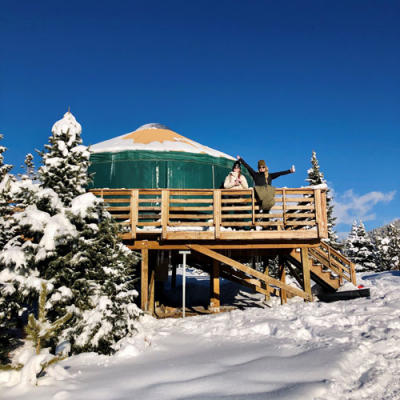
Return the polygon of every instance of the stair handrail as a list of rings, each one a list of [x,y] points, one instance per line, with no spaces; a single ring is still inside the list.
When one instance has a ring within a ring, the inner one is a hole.
[[[310,248],[310,254],[314,256],[318,254],[322,257],[324,257],[327,262],[322,262],[321,259],[318,259],[319,262],[339,276],[342,285],[342,280],[344,279],[356,285],[356,281],[355,266],[349,259],[344,256],[339,252],[324,242],[320,242],[320,247]]]

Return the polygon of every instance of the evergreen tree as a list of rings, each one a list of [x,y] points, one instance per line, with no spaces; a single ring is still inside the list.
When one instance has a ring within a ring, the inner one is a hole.
[[[345,251],[348,258],[355,264],[357,272],[372,271],[378,271],[376,252],[371,239],[365,229],[364,225],[361,220],[360,223],[354,222],[350,233],[345,243]]]
[[[8,237],[7,230],[8,232],[8,225],[7,220],[12,211],[12,208],[10,204],[11,200],[10,192],[10,188],[12,177],[8,174],[12,168],[12,166],[4,163],[4,157],[3,155],[6,150],[5,147],[0,145],[0,250],[2,249]],[[4,136],[0,134],[0,141]]]
[[[135,330],[136,321],[141,312],[135,304],[135,300],[138,294],[135,290],[137,256],[122,244],[118,236],[117,228],[106,211],[101,201],[89,192],[73,199],[69,208],[58,208],[54,206],[62,204],[56,193],[52,192],[53,200],[49,201],[49,189],[40,189],[30,197],[36,203],[12,215],[14,237],[8,242],[0,253],[0,329],[17,329],[24,324],[24,315],[34,312],[34,306],[37,302],[39,282],[44,282],[52,289],[46,305],[48,321],[53,322],[69,312],[72,316],[57,338],[71,341],[73,352],[94,351],[108,354],[118,349],[118,341]],[[53,339],[51,343],[54,348],[57,344]],[[38,210],[37,203],[43,210]]]
[[[8,174],[3,177],[3,179],[0,183],[0,251],[4,247],[5,243],[10,239],[9,226],[9,218],[12,213],[11,197],[10,190],[11,179]]]
[[[76,228],[78,233],[68,247],[64,247],[64,251],[58,251],[57,257],[45,264],[45,276],[51,276],[52,282],[58,288],[50,300],[52,310],[57,315],[67,311],[72,312],[74,318],[68,329],[64,331],[61,337],[72,342],[72,348],[74,352],[93,351],[109,354],[118,348],[117,342],[128,334],[135,332],[136,321],[141,312],[134,303],[138,293],[134,287],[137,280],[137,269],[138,257],[123,245],[118,237],[118,231],[116,226],[105,211],[103,204],[89,193],[74,198],[68,214],[70,220]],[[82,203],[90,204],[82,213]]]
[[[49,178],[44,185],[37,184],[28,179],[17,181],[12,179],[10,192],[17,206],[7,220],[10,234],[0,254],[0,329],[7,327],[18,329],[24,322],[24,316],[33,312],[39,295],[40,283],[45,282],[50,292],[46,305],[48,321],[54,322],[67,313],[71,313],[72,317],[60,333],[58,340],[69,340],[75,353],[83,351],[96,351],[108,354],[118,349],[118,341],[135,330],[136,321],[141,312],[134,302],[138,294],[135,289],[137,256],[124,246],[119,238],[117,228],[106,211],[103,202],[90,193],[80,194],[86,181],[87,159],[69,157],[70,153],[85,154],[86,150],[77,152],[72,149],[65,157],[71,162],[72,166],[44,155],[47,165],[40,167],[41,178]],[[80,180],[78,190],[72,189],[67,185],[61,187],[59,177],[52,169],[53,164],[63,165],[65,171],[78,171],[85,179]],[[67,114],[65,123],[53,129],[53,133],[71,134],[74,118]],[[53,142],[58,149],[66,149],[63,141]],[[49,341],[53,347],[57,344],[54,338]],[[48,186],[54,183],[55,190]]]
[[[24,166],[21,167],[25,169],[25,174],[20,174],[21,179],[28,179],[32,181],[36,181],[37,177],[33,160],[34,158],[32,154],[28,153],[25,158],[24,162]]]
[[[0,145],[0,182],[1,182],[7,173],[12,169],[12,165],[6,164],[4,164],[4,158],[3,153],[8,149],[5,147]],[[3,139],[3,135],[1,133],[0,136],[0,140]]]
[[[42,158],[43,164],[38,171],[38,175],[43,187],[53,189],[59,196],[65,205],[69,206],[73,198],[83,193],[89,182],[89,178],[87,174],[87,170],[89,163],[89,153],[86,147],[82,145],[81,132],[81,126],[76,120],[74,116],[68,111],[63,118],[55,123],[52,128],[52,135],[49,139],[49,144],[45,145],[46,151],[40,153]]]
[[[334,248],[338,250],[341,246],[338,241],[338,237],[334,229],[336,219],[333,214],[333,200],[331,196],[329,188],[328,189],[324,175],[320,170],[319,163],[315,151],[312,151],[311,163],[312,167],[307,171],[308,177],[306,180],[309,184],[311,186],[323,185],[327,187],[326,195],[327,211],[328,238],[324,241],[328,244]]]
[[[375,240],[378,251],[379,256],[379,265],[381,270],[400,270],[400,229],[395,226],[394,224],[390,224],[385,230],[376,236]]]
[[[344,243],[343,249],[346,256],[353,262],[355,261],[353,261],[356,257],[357,251],[356,247],[354,243],[357,242],[358,238],[358,225],[357,221],[353,221],[352,227]]]
[[[63,324],[71,318],[71,314],[67,314],[51,324],[46,317],[46,308],[47,288],[45,283],[42,283],[40,295],[37,310],[37,319],[33,312],[29,315],[27,324],[24,329],[26,336],[23,349],[18,349],[15,353],[11,363],[0,365],[0,370],[8,370],[12,369],[16,371],[22,371],[19,375],[19,383],[28,383],[36,384],[39,377],[43,375],[44,371],[49,367],[57,362],[66,358],[65,354],[54,355],[50,353],[48,348],[45,347],[50,338],[55,337]]]

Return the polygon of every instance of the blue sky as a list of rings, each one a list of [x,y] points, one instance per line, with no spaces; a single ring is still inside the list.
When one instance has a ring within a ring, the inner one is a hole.
[[[362,218],[368,230],[400,217],[400,188],[397,168],[400,149],[400,2],[392,1],[230,1],[3,1],[0,18],[0,131],[4,136],[3,145],[7,146],[6,162],[19,166],[28,152],[43,148],[50,134],[52,124],[63,116],[69,106],[83,128],[82,136],[86,146],[129,132],[146,123],[159,122],[196,141],[235,156],[239,154],[253,165],[259,158],[266,159],[271,171],[289,168],[293,162],[297,169],[296,174],[280,178],[275,185],[293,187],[304,186],[312,150],[316,151],[322,170],[335,194],[339,233],[348,231],[353,218]]]

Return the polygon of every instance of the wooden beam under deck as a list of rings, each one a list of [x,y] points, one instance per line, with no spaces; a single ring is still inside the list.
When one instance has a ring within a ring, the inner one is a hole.
[[[227,241],[202,241],[200,244],[214,250],[235,250],[280,249],[290,249],[306,247],[318,247],[320,243],[316,240],[308,243],[292,241],[284,243],[278,242],[269,243],[252,241],[253,242],[243,241],[239,244],[237,242]],[[127,247],[133,250],[149,249],[154,250],[185,250],[189,249],[191,243],[195,245],[196,241],[189,242],[187,241],[164,241],[162,242],[154,240],[135,240],[132,244],[126,243]]]
[[[313,301],[312,300],[311,290],[309,293],[293,287],[262,273],[251,268],[243,264],[223,255],[212,250],[202,245],[197,245],[194,244],[187,246],[191,249],[212,258],[241,271],[269,284],[285,290],[289,293],[303,298],[307,300]]]

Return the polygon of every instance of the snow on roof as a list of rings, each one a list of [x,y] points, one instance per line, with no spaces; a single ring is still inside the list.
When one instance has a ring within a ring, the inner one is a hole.
[[[134,131],[100,143],[91,146],[89,150],[93,153],[114,152],[133,150],[168,151],[177,151],[193,153],[207,154],[216,157],[222,157],[230,159],[235,159],[231,156],[195,142],[169,129],[163,125],[155,123],[143,125]]]

